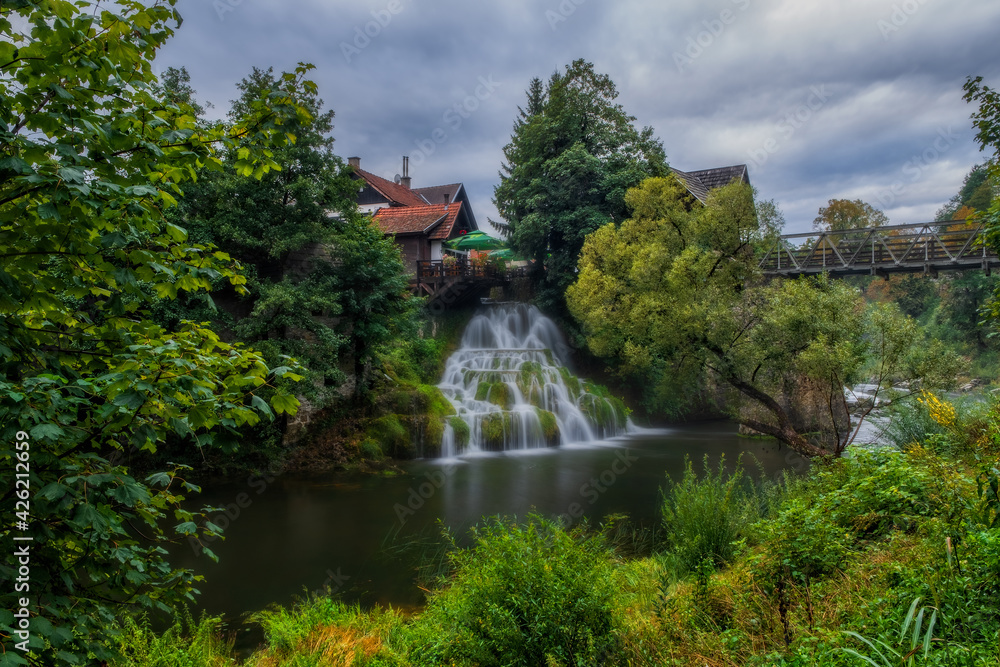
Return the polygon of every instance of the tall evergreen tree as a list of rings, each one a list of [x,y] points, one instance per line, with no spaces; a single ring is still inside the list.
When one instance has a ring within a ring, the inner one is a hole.
[[[668,172],[663,146],[649,127],[637,131],[634,118],[615,102],[619,93],[609,76],[595,72],[592,64],[578,59],[561,72],[554,73],[545,86],[536,77],[529,86],[526,108],[520,109],[510,142],[504,149],[505,160],[500,173],[501,181],[494,191],[494,201],[503,219],[498,225],[519,253],[534,259],[540,282],[539,299],[543,306],[558,313],[565,313],[564,291],[574,280],[578,258],[586,235],[609,222],[620,222],[628,216],[624,193],[649,176],[663,176]]]

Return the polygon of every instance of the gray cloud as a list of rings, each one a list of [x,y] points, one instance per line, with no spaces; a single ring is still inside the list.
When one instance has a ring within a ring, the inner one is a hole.
[[[621,104],[644,125],[653,125],[675,167],[688,170],[745,162],[763,198],[775,198],[786,213],[790,231],[807,231],[818,208],[834,197],[861,197],[884,207],[894,223],[928,220],[957,190],[967,170],[982,159],[972,141],[968,106],[960,99],[966,75],[982,75],[994,85],[1000,77],[1000,43],[993,34],[1000,21],[1000,5],[973,0],[846,0],[830,3],[796,0],[677,0],[667,3],[644,0],[513,0],[502,3],[416,0],[321,1],[317,0],[179,0],[185,22],[157,60],[158,67],[186,65],[201,99],[211,101],[221,116],[235,94],[234,84],[255,66],[288,70],[301,60],[317,64],[314,77],[327,104],[336,111],[337,153],[361,156],[365,167],[388,178],[399,171],[403,154],[412,156],[414,186],[465,181],[480,221],[497,216],[490,199],[517,110],[531,77],[545,78],[576,58],[586,58],[618,84]],[[474,96],[482,78],[499,84],[455,125],[454,106]],[[955,137],[944,151],[931,151],[941,129]],[[437,129],[446,133],[431,155],[421,155]],[[753,159],[766,149],[767,160]]]

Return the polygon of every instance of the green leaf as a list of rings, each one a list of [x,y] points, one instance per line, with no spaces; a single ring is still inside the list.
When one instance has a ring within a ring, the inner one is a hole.
[[[126,408],[131,411],[138,410],[145,402],[145,396],[139,392],[133,389],[128,389],[120,394],[112,401],[114,405]]]
[[[40,424],[30,429],[30,434],[33,439],[42,440],[59,440],[65,436],[65,432],[58,424]]]
[[[252,406],[264,414],[269,418],[273,420],[274,416],[273,412],[266,402],[260,397],[255,394],[252,398]]]
[[[288,394],[280,393],[276,393],[271,399],[271,405],[278,414],[295,414],[300,406],[298,399]]]
[[[53,202],[47,201],[38,206],[38,215],[43,220],[50,220],[61,221],[61,217],[57,208]]]

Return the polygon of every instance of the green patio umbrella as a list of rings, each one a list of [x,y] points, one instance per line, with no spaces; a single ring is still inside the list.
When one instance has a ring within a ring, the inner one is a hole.
[[[504,245],[502,241],[488,235],[481,231],[477,230],[447,242],[443,245],[454,250],[490,250],[500,248]]]
[[[525,258],[515,252],[510,248],[501,248],[490,252],[490,258],[497,258],[505,260],[516,261],[524,260]]]

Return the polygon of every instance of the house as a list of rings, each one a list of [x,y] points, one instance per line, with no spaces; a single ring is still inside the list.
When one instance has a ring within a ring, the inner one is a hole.
[[[748,170],[746,164],[740,164],[726,167],[716,168],[690,172],[686,172],[672,168],[672,172],[681,182],[692,196],[702,204],[706,204],[709,191],[729,184],[734,180],[742,183],[749,184]]]
[[[350,157],[347,162],[353,169],[354,177],[362,182],[358,197],[359,210],[369,214],[384,233],[392,237],[400,248],[407,268],[415,275],[418,261],[441,260],[443,256],[443,243],[478,229],[469,199],[463,184],[459,183],[413,189],[408,171],[408,158],[404,157],[402,175],[392,182],[362,169],[359,157]]]

